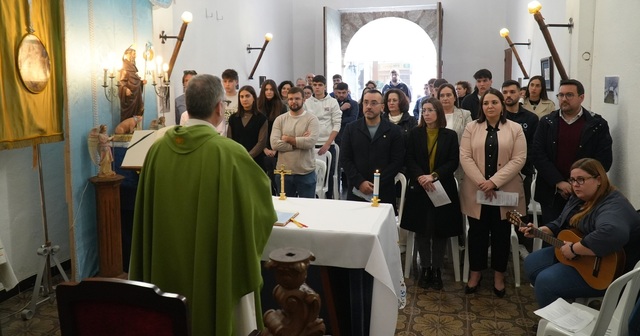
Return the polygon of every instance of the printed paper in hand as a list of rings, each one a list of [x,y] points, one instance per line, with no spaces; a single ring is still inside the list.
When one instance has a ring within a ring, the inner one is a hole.
[[[352,192],[354,195],[371,202],[373,197],[373,194],[365,194],[355,187],[353,187]]]
[[[483,204],[497,206],[517,206],[519,197],[518,193],[510,192],[496,191],[496,197],[490,200],[486,198],[484,192],[477,190],[476,200],[478,204]]]
[[[427,192],[427,194],[434,205],[436,207],[452,203],[451,202],[451,201],[443,187],[440,181],[437,181],[432,184],[435,186],[436,190],[431,192]]]
[[[563,298],[559,298],[551,304],[533,312],[537,315],[568,331],[575,332],[584,328],[594,319],[594,316],[590,313],[566,302]]]

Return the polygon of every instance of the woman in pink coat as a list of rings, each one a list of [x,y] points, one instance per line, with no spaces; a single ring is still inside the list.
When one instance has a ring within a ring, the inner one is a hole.
[[[480,102],[481,106],[477,120],[468,124],[463,134],[460,147],[460,162],[465,174],[460,191],[462,212],[469,218],[468,243],[471,275],[465,290],[466,294],[476,293],[482,276],[480,272],[487,268],[488,250],[489,240],[491,243],[491,267],[494,271],[494,293],[499,297],[503,297],[505,293],[504,273],[507,267],[510,245],[510,225],[506,219],[506,211],[515,209],[524,214],[525,208],[523,181],[519,173],[526,161],[527,149],[526,141],[521,125],[506,119],[504,98],[500,91],[491,88],[482,97]],[[518,206],[501,206],[481,204],[477,200],[494,200],[498,191],[518,194]]]

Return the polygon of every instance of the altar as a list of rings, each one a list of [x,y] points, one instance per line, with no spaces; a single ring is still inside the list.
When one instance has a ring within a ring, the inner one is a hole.
[[[404,305],[406,294],[401,266],[400,252],[397,244],[398,233],[393,209],[391,205],[382,203],[377,207],[372,207],[370,203],[362,202],[321,199],[289,198],[281,200],[274,196],[274,206],[277,211],[300,213],[295,219],[309,227],[301,228],[292,223],[284,227],[274,226],[272,233],[262,255],[262,260],[267,260],[270,252],[281,247],[300,247],[312,251],[316,258],[312,265],[331,266],[352,269],[363,269],[373,277],[373,289],[371,306],[370,335],[379,335],[386,336],[395,334],[398,309]]]

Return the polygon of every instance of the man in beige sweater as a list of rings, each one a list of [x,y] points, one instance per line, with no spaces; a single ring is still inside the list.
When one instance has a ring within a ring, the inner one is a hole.
[[[303,90],[297,87],[292,87],[289,92],[287,99],[289,111],[277,117],[274,122],[270,140],[272,148],[278,152],[277,167],[292,171],[292,175],[285,175],[285,191],[288,196],[295,196],[309,198],[315,198],[316,177],[315,168],[315,154],[314,149],[319,133],[319,125],[317,117],[303,109]],[[276,184],[280,189],[280,175],[276,175]]]

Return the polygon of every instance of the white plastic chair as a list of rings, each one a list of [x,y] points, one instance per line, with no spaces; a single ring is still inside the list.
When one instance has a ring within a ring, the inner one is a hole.
[[[539,228],[538,216],[541,212],[541,207],[539,202],[535,201],[534,196],[535,198],[535,193],[537,173],[532,180],[531,189],[531,198],[530,203],[528,207],[528,212],[532,215],[534,228]],[[536,251],[542,248],[542,239],[534,239],[532,249],[532,251]]]
[[[321,155],[318,154],[316,149],[316,159],[322,160],[325,164],[325,168],[322,174],[322,183],[323,181],[322,187],[323,193],[318,193],[318,188],[316,188],[316,193],[318,198],[325,199],[326,197],[326,193],[328,190],[328,183],[330,178],[329,173],[329,167],[331,167],[332,161],[332,154],[328,151]],[[317,179],[320,180],[321,176],[317,173],[317,168],[316,166]]]
[[[405,202],[406,191],[407,187],[407,180],[403,173],[398,173],[394,179],[394,184],[400,183],[401,187],[400,203],[398,206],[398,215],[396,219],[396,222],[399,230],[401,230],[400,225],[402,218],[403,211]],[[405,269],[404,273],[406,278],[410,277],[410,272],[414,256],[414,242],[415,236],[413,232],[407,230],[407,236],[405,260]]]
[[[326,188],[325,190],[326,182],[326,178],[325,180],[327,170],[327,166],[325,161],[321,159],[316,159],[316,168],[315,170],[317,178],[315,192],[317,197],[323,199],[325,198]]]
[[[585,311],[593,315],[596,318],[584,328],[576,332],[572,332],[561,328],[546,319],[540,319],[538,326],[537,335],[541,336],[570,335],[579,335],[584,336],[589,335],[598,336],[605,335],[609,336],[624,335],[628,335],[628,324],[631,312],[633,310],[640,287],[640,261],[633,270],[621,276],[612,283],[607,289],[599,311],[575,302],[571,305],[572,309]],[[620,295],[624,287],[624,292]]]
[[[333,178],[333,199],[338,200],[340,199],[340,185],[339,181],[340,181],[341,172],[339,167],[339,163],[340,149],[338,145],[334,143],[335,153],[335,157],[333,161],[334,161],[335,166]]]

